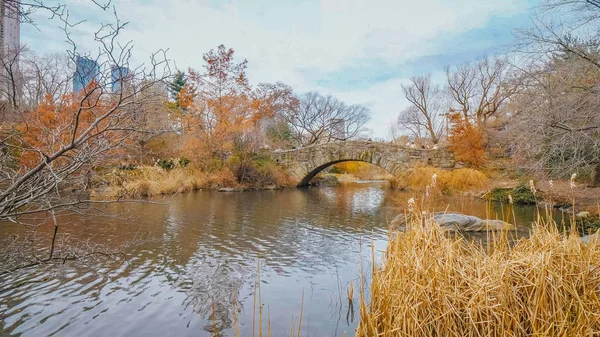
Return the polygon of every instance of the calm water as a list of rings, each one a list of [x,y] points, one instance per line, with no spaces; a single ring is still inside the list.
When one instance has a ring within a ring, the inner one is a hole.
[[[59,239],[78,245],[104,244],[110,249],[119,249],[127,254],[127,263],[101,261],[96,263],[68,262],[62,265],[29,268],[0,278],[0,289],[26,281],[32,282],[0,294],[0,336],[213,336],[212,311],[221,336],[233,336],[234,316],[239,318],[240,336],[251,336],[254,297],[260,264],[260,295],[263,306],[265,331],[269,315],[274,336],[288,336],[291,324],[297,323],[304,297],[302,335],[319,336],[353,336],[357,322],[348,311],[346,292],[350,282],[356,288],[354,299],[358,310],[358,290],[361,265],[368,271],[370,267],[372,241],[377,251],[385,250],[389,222],[400,211],[410,195],[389,189],[386,183],[366,183],[310,189],[235,193],[200,192],[177,196],[167,205],[135,204],[115,207],[112,211],[128,210],[117,217],[87,218],[63,217]],[[486,214],[486,203],[468,198],[453,200],[451,209],[481,216]],[[0,237],[26,234],[23,228],[0,223]],[[517,218],[524,223],[534,215],[530,208],[517,209]],[[43,225],[36,234],[47,241],[52,227]],[[444,209],[448,201],[440,201],[437,209]],[[133,240],[144,240],[134,245],[127,245]]]

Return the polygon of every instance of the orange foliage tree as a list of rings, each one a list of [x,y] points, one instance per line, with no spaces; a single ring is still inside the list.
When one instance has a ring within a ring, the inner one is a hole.
[[[74,141],[83,137],[84,141],[78,146],[85,147],[87,142],[92,141],[92,137],[85,137],[85,132],[94,138],[95,142],[101,142],[111,138],[116,140],[115,132],[104,132],[109,124],[108,120],[97,120],[98,115],[111,110],[111,104],[100,100],[97,94],[91,94],[83,99],[72,93],[63,96],[57,100],[47,93],[36,108],[26,113],[21,123],[16,128],[21,134],[17,147],[21,151],[20,163],[23,167],[30,168],[37,166],[41,162],[47,161],[50,155],[64,149],[71,147]],[[61,165],[72,158],[64,157],[54,161],[52,165]],[[95,92],[94,82],[86,89],[90,92]],[[78,151],[74,149],[70,151]]]
[[[70,77],[52,70],[46,75],[45,69],[33,74],[25,83],[34,89],[23,94],[34,97],[26,104],[19,103],[18,109],[12,109],[10,118],[0,121],[0,220],[16,221],[26,215],[38,215],[42,211],[70,209],[76,205],[80,210],[90,204],[84,191],[90,185],[92,168],[115,157],[115,152],[120,151],[135,139],[134,134],[155,132],[152,128],[139,127],[141,107],[155,97],[150,88],[161,86],[169,75],[170,63],[163,50],[152,54],[149,61],[134,67],[130,63],[133,46],[131,42],[120,44],[117,37],[126,23],[121,22],[115,12],[115,20],[100,27],[94,34],[99,52],[95,55],[80,55],[74,41],[69,39],[68,44],[72,48],[67,54],[69,64],[77,64],[76,79],[91,82],[76,93],[60,95]],[[54,12],[64,24],[64,36],[69,36],[74,25],[59,13]],[[126,77],[115,79],[114,69],[129,69]],[[62,193],[65,187],[81,193],[72,194]],[[56,87],[55,83],[61,83],[58,90],[50,90]]]
[[[194,128],[197,132],[192,136],[197,139],[189,138],[186,142],[187,151],[193,150],[197,156],[214,156],[221,157],[232,148],[234,139],[251,124],[251,119],[249,104],[250,85],[246,76],[247,61],[234,62],[234,49],[226,49],[224,45],[220,45],[217,50],[211,50],[203,56],[205,62],[203,74],[190,68],[189,73],[189,80],[197,89],[197,97],[193,102],[191,109],[197,121]]]
[[[176,116],[180,119],[181,128],[183,132],[191,130],[197,125],[198,121],[196,116],[194,116],[194,101],[197,94],[196,86],[190,83],[186,83],[181,89],[177,96],[178,106],[174,107],[171,104],[171,110],[175,112]]]
[[[205,63],[202,72],[190,68],[188,85],[192,86],[193,90],[182,91],[180,98],[180,104],[187,104],[191,120],[186,122],[194,132],[186,136],[183,147],[183,154],[201,161],[211,158],[223,159],[237,144],[244,143],[251,147],[257,146],[260,141],[258,135],[263,120],[275,117],[281,110],[293,107],[297,102],[290,87],[282,83],[269,84],[261,83],[253,90],[246,75],[247,61],[235,62],[233,49],[227,49],[224,45],[220,45],[216,50],[211,50],[203,56]]]
[[[299,101],[294,95],[291,87],[281,82],[274,83],[276,84],[265,83],[261,83],[252,91],[251,98],[251,108],[253,111],[253,124],[256,125],[262,120],[272,118],[276,116],[283,111],[294,109],[298,107]]]
[[[196,96],[196,89],[194,85],[186,83],[182,88],[180,92],[177,95],[177,99],[181,108],[185,110],[193,105],[194,101],[194,97]]]
[[[484,144],[483,133],[480,127],[474,125],[469,120],[464,118],[460,112],[449,115],[450,121],[452,125],[448,139],[450,148],[453,152],[457,161],[461,161],[474,167],[482,167],[486,160],[486,156],[484,148]]]

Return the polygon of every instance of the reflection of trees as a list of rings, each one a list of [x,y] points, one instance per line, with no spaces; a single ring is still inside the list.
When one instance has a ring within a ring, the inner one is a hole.
[[[86,219],[78,222],[86,225],[64,226],[72,240],[94,240],[105,243],[109,248],[123,245],[137,232],[144,231],[148,241],[127,251],[130,256],[128,263],[114,268],[115,277],[109,282],[117,282],[129,290],[126,294],[111,296],[142,297],[162,290],[146,288],[151,280],[158,280],[158,287],[167,287],[167,293],[175,291],[184,294],[183,307],[206,321],[206,330],[212,331],[212,307],[213,303],[218,330],[222,331],[233,326],[234,301],[241,303],[252,303],[252,287],[257,278],[258,254],[264,269],[283,275],[299,270],[313,274],[332,270],[356,256],[360,237],[368,241],[372,231],[383,221],[379,209],[384,202],[382,195],[369,190],[368,186],[347,186],[338,188],[314,188],[306,190],[294,190],[233,193],[201,192],[177,196],[167,205],[143,204],[130,204],[122,217]],[[108,286],[108,279],[89,287],[99,291]],[[80,273],[85,275],[88,269],[81,269]]]
[[[212,320],[211,316],[214,308],[215,319],[218,331],[232,327],[233,323],[233,311],[236,307],[236,301],[239,296],[241,288],[248,277],[249,271],[244,269],[238,265],[229,263],[218,257],[205,255],[193,257],[186,267],[185,275],[176,284],[177,288],[184,290],[187,296],[183,303],[186,309],[192,307],[194,312],[207,319]],[[212,332],[213,326],[212,321],[205,329]]]
[[[377,211],[381,205],[384,193],[374,193],[364,186],[330,189],[326,188],[266,192],[228,193],[207,192],[183,196],[170,206],[168,218],[168,228],[174,232],[165,234],[167,255],[177,252],[174,268],[178,269],[179,276],[172,286],[185,292],[187,297],[184,303],[209,322],[206,329],[212,329],[211,315],[213,302],[218,329],[231,328],[233,321],[234,300],[239,297],[245,281],[256,280],[257,258],[259,254],[265,267],[274,269],[283,274],[289,273],[289,265],[312,273],[334,268],[336,264],[356,252],[358,243],[357,237],[369,235],[380,216]]]

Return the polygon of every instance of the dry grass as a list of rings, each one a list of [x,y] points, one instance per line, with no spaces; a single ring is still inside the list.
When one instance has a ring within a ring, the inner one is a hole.
[[[257,181],[253,181],[241,183],[234,173],[229,167],[225,166],[213,171],[206,171],[192,167],[177,167],[170,170],[166,170],[156,166],[141,166],[132,170],[124,170],[116,169],[111,172],[96,176],[94,183],[95,188],[93,196],[112,196],[141,197],[168,194],[183,193],[201,189],[214,189],[223,187],[240,188],[261,188],[271,185],[278,187],[286,187],[293,186],[292,180],[283,169],[271,163],[264,163],[256,173],[261,177]]]
[[[467,192],[483,191],[489,187],[489,179],[480,171],[473,169],[465,168],[449,171],[427,166],[418,166],[402,175],[397,178],[396,187],[424,191],[428,185],[432,185],[432,175],[437,174],[437,184],[436,188],[448,194]]]
[[[105,187],[95,192],[97,195],[106,196],[116,196],[139,197],[167,194],[182,193],[200,189],[205,189],[217,187],[239,187],[235,177],[230,171],[226,169],[213,173],[207,173],[198,169],[190,168],[177,168],[170,170],[164,170],[158,167],[146,166],[142,166],[135,170],[129,171],[124,171],[118,170],[102,176],[102,183]]]
[[[424,221],[425,226],[416,224],[405,232],[392,234],[382,266],[374,271],[371,287],[371,302],[369,308],[362,299],[360,324],[356,336],[570,336],[600,336],[600,243],[597,239],[582,245],[578,236],[559,233],[553,223],[546,225],[538,222],[530,237],[509,245],[506,233],[494,238],[492,245],[486,247],[455,237],[449,237],[425,218],[416,223]]]
[[[394,176],[386,171],[382,168],[372,164],[364,162],[352,161],[339,163],[334,165],[332,172],[338,174],[343,175],[347,175],[354,178],[354,180],[393,180]]]

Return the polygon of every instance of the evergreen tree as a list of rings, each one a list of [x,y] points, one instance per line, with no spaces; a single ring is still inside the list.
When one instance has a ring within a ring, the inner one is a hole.
[[[178,70],[174,77],[173,81],[168,84],[168,88],[171,99],[173,99],[176,103],[178,108],[180,105],[179,99],[178,95],[181,91],[184,86],[186,85],[187,79],[184,72]]]

